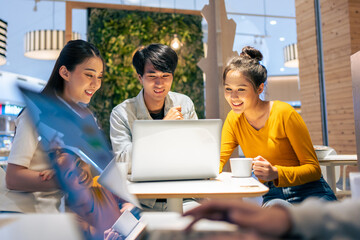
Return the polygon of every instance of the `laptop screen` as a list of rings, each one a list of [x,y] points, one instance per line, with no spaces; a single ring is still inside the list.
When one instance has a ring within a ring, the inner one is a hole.
[[[204,119],[200,120],[182,120],[180,121],[166,120],[159,121],[155,120],[136,120],[133,125],[132,170],[131,181],[149,181],[170,180],[193,179],[203,179],[216,177],[219,173],[221,128],[223,122],[219,119]]]

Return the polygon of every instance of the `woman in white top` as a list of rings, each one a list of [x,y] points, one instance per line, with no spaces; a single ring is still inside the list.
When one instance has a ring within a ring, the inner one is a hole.
[[[8,211],[29,212],[58,212],[62,194],[53,175],[48,157],[41,147],[38,140],[38,136],[34,127],[30,120],[29,114],[25,108],[16,121],[16,132],[10,154],[8,160],[8,164],[6,176],[6,185],[10,192],[17,192],[21,191],[23,198],[17,197],[13,201],[17,207],[8,210]],[[42,93],[49,96],[55,96],[72,105],[80,103],[88,104],[96,91],[100,88],[104,67],[104,62],[98,50],[94,45],[82,40],[77,40],[68,42],[61,52],[55,64],[53,71],[47,84]],[[0,211],[7,210],[0,206]]]

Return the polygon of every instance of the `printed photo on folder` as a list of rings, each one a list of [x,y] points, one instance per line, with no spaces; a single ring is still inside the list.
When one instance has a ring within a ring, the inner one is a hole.
[[[39,135],[39,140],[45,152],[51,152],[54,147],[65,149],[74,153],[84,161],[91,166],[93,175],[100,175],[98,182],[118,197],[137,206],[140,206],[137,198],[128,191],[126,179],[126,173],[122,172],[122,167],[113,161],[114,156],[109,145],[90,111],[70,105],[58,97],[49,97],[29,89],[19,86],[25,100],[27,109]],[[66,183],[60,177],[59,181],[62,186]],[[52,163],[53,166],[57,164]]]
[[[24,88],[20,87],[22,92],[29,112],[40,138],[40,142],[45,151],[49,151],[52,147],[51,144],[56,140],[65,147],[70,148],[83,160],[89,164],[100,174],[113,158],[113,154],[110,149],[109,145],[102,134],[97,125],[94,118],[90,112],[82,111],[78,109],[76,110],[60,98],[56,97],[52,98]]]
[[[123,171],[127,167],[116,163],[112,152],[108,143],[96,123],[95,119],[89,110],[85,107],[76,104],[71,105],[58,97],[50,97],[45,95],[25,88],[19,87],[24,97],[26,103],[26,107],[37,131],[39,136],[38,140],[42,146],[44,151],[49,153],[49,160],[54,168],[56,173],[57,178],[61,187],[68,195],[67,200],[71,209],[81,212],[78,208],[84,206],[84,201],[80,202],[81,206],[76,204],[76,199],[88,197],[86,202],[89,202],[92,196],[98,199],[93,199],[96,209],[93,208],[91,212],[98,216],[104,216],[109,219],[115,218],[114,223],[119,222],[124,223],[118,229],[122,231],[121,234],[129,240],[137,239],[145,229],[145,225],[139,218],[139,203],[136,197],[128,191],[126,175]],[[77,168],[77,156],[88,164],[95,175],[100,175],[98,182],[104,187],[103,190],[84,186],[78,187],[81,183],[81,174],[71,169]],[[116,212],[120,213],[119,202],[115,205],[108,205],[102,199],[116,199],[111,194],[115,195],[124,201],[132,203],[136,206],[127,214],[123,214],[116,220]],[[102,223],[104,219],[96,217],[96,221],[90,217],[86,221],[92,222],[94,228],[105,230],[104,227],[109,228]],[[93,239],[89,235],[88,237],[84,231],[85,239]],[[61,157],[65,154],[69,154],[74,157]],[[80,218],[85,218],[81,214]],[[132,223],[129,219],[133,219]]]

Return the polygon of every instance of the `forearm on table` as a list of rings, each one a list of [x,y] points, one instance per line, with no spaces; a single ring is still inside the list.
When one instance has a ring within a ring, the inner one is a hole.
[[[40,172],[38,171],[31,170],[25,167],[9,163],[7,167],[6,182],[7,188],[11,190],[24,191],[30,192],[43,191],[50,191],[54,190],[58,188],[57,184],[54,178],[49,180],[43,181],[40,175]]]
[[[321,176],[321,171],[319,171],[317,167],[316,167],[311,164],[305,164],[307,165],[295,166],[283,166],[275,165],[278,171],[278,177],[279,175],[276,187],[283,187],[294,186],[311,182],[319,180]]]

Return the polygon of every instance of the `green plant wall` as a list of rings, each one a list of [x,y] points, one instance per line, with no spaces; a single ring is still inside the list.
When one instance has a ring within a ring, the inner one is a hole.
[[[160,43],[169,45],[172,38],[175,33],[179,36],[183,44],[182,48],[177,52],[179,57],[178,67],[175,72],[172,90],[178,92],[188,95],[193,101],[199,118],[204,118],[204,85],[202,71],[197,67],[197,63],[203,55],[202,29],[201,26],[202,17],[200,16],[177,14],[119,10],[105,9],[89,9],[88,40],[95,45],[100,51],[106,62],[106,68],[101,89],[94,96],[90,106],[96,115],[101,126],[107,135],[109,132],[109,119],[111,111],[115,106],[128,98],[135,97],[142,88],[137,78],[135,70],[132,66],[132,55],[137,48],[142,45],[147,45],[151,43]]]

